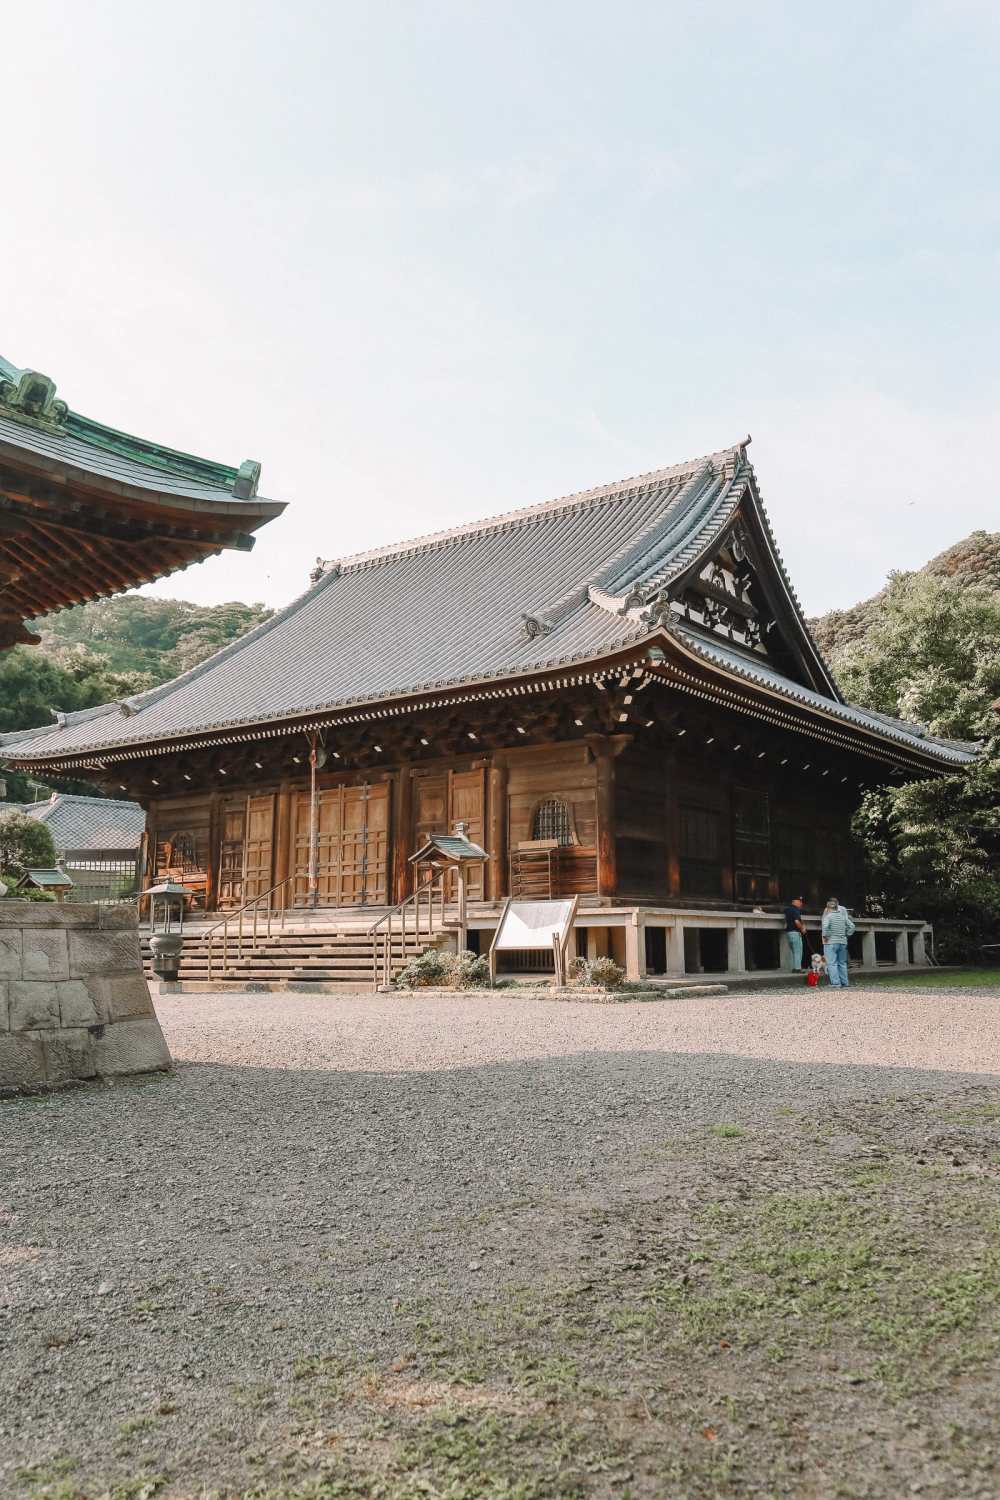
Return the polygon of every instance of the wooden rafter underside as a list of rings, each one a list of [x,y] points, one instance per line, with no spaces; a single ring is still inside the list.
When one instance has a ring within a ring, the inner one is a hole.
[[[54,610],[109,596],[152,581],[228,548],[246,551],[253,546],[253,537],[230,528],[178,515],[154,503],[144,505],[66,490],[0,467],[0,647],[35,640],[22,623]]]
[[[119,774],[128,778],[132,792],[162,785],[160,781],[199,781],[205,764],[221,756],[219,776],[228,776],[236,755],[258,770],[292,741],[315,729],[321,731],[341,769],[373,768],[441,753],[479,753],[525,742],[519,735],[557,741],[598,733],[645,733],[679,721],[681,735],[704,711],[723,711],[729,720],[730,731],[712,730],[717,749],[728,741],[748,756],[753,733],[799,736],[822,748],[827,758],[868,765],[876,778],[894,773],[926,775],[946,769],[920,753],[811,712],[805,705],[773,700],[752,685],[720,679],[708,669],[677,660],[654,665],[622,657],[597,670],[570,672],[441,695],[421,701],[315,715],[296,723],[286,721],[221,729],[195,737],[61,757],[43,763],[7,759],[14,768],[27,769],[31,764],[61,774],[97,774],[117,788]]]

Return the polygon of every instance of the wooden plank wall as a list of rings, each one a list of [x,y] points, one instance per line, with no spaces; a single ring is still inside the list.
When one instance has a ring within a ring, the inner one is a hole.
[[[736,786],[768,790],[770,804],[771,902],[801,893],[813,904],[833,892],[856,903],[862,895],[859,866],[850,833],[851,800],[832,786],[820,796],[778,772],[717,762],[679,748],[614,738],[597,744],[579,741],[539,746],[515,746],[492,754],[357,773],[323,771],[317,779],[325,800],[338,787],[367,785],[385,789],[378,801],[388,822],[373,835],[375,855],[385,861],[385,875],[368,897],[396,901],[413,889],[408,856],[426,833],[448,829],[458,816],[467,820],[471,837],[484,843],[492,858],[470,895],[502,899],[509,891],[509,854],[531,837],[539,803],[552,797],[567,803],[582,869],[601,871],[602,894],[640,901],[733,902],[735,890],[733,799]],[[210,910],[217,907],[223,839],[249,804],[248,885],[229,904],[266,890],[303,866],[303,809],[308,803],[308,779],[162,796],[148,805],[148,878],[166,874],[167,846],[181,835],[194,853],[190,876]],[[610,858],[599,858],[598,797],[610,798],[613,823]]]

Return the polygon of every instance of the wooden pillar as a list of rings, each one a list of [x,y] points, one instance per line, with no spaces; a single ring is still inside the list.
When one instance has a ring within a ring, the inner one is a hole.
[[[733,927],[727,928],[727,972],[742,974],[746,972],[745,943],[744,923],[738,920]]]
[[[684,931],[681,921],[677,920],[674,924],[665,929],[666,943],[666,974],[673,976],[681,976],[686,973],[684,939]]]
[[[463,865],[460,863],[455,866],[457,885],[457,943],[459,954],[467,949],[467,912],[466,883]],[[464,830],[464,825],[458,824],[458,828]]]
[[[492,857],[487,868],[488,888],[491,899],[497,901],[504,900],[509,893],[509,866],[507,846],[508,803],[508,767],[505,758],[494,759],[489,771],[489,830],[487,848]]]
[[[282,784],[276,798],[275,807],[275,825],[274,880],[276,884],[286,880],[291,874],[292,814],[293,800],[292,795],[286,784]],[[275,905],[281,910],[293,905],[293,894],[287,885],[276,893]]]
[[[645,943],[645,925],[639,911],[629,912],[629,919],[625,931],[625,960],[626,980],[637,981],[645,977],[647,973]]]
[[[630,735],[588,735],[586,739],[595,760],[596,780],[597,871],[599,897],[612,897],[618,892],[615,804],[615,759],[632,739]]]
[[[413,785],[411,767],[404,763],[400,768],[398,776],[398,794],[395,799],[393,826],[393,885],[390,901],[397,903],[405,899],[411,890],[412,866],[408,863],[411,850],[413,807]]]
[[[677,768],[676,757],[671,751],[666,760],[665,816],[666,820],[667,893],[671,898],[678,898],[681,892],[680,847],[680,822],[677,792]],[[684,972],[682,967],[676,972]]]
[[[307,893],[307,906],[311,909],[316,909],[318,905],[318,854],[319,832],[319,810],[317,780],[317,735],[315,731],[309,736],[310,750],[309,760],[310,768],[310,830]]]
[[[597,776],[596,803],[598,896],[613,896],[617,890],[617,867],[614,811],[615,805],[615,762],[609,748],[604,746],[597,757],[596,768]]]
[[[218,902],[218,876],[221,853],[221,822],[220,809],[221,797],[217,791],[210,794],[209,817],[208,852],[206,875],[205,911],[217,910]]]

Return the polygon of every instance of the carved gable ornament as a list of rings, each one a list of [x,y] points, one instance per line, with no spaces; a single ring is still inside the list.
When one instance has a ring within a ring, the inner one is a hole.
[[[742,528],[738,523],[725,538],[716,554],[700,570],[696,576],[688,577],[682,591],[671,600],[673,612],[726,640],[763,656],[767,655],[765,641],[776,625],[769,613],[763,611],[761,592],[755,587],[756,579]]]
[[[0,412],[49,430],[58,430],[64,426],[69,410],[67,403],[55,397],[56,384],[48,377],[36,371],[23,370],[16,381],[8,378],[0,379]]]

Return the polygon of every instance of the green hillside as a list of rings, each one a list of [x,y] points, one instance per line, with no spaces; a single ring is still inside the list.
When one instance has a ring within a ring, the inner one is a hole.
[[[950,580],[967,587],[983,587],[1000,592],[1000,533],[978,530],[935,557],[916,573],[929,577]],[[835,667],[837,657],[843,649],[863,639],[879,616],[888,596],[888,586],[875,595],[845,610],[834,610],[810,620],[810,625],[821,649]]]
[[[269,617],[271,611],[259,604],[229,603],[205,608],[182,600],[164,600],[132,595],[114,598],[66,610],[33,622],[42,644],[0,652],[0,733],[51,723],[53,710],[74,711],[125,697],[173,678]],[[4,773],[9,801],[28,797],[25,778],[9,771]],[[51,783],[63,790],[94,791],[91,785],[63,781]]]
[[[227,603],[205,608],[186,601],[126,595],[58,612],[34,622],[34,628],[41,637],[41,652],[49,659],[69,665],[82,651],[96,658],[104,670],[130,674],[139,673],[149,678],[149,685],[170,680],[268,618],[272,612],[261,604]]]

